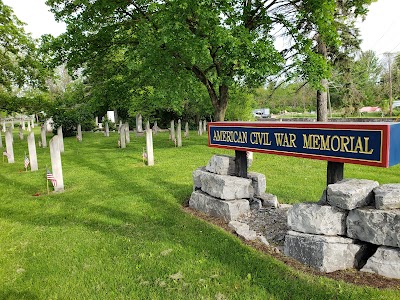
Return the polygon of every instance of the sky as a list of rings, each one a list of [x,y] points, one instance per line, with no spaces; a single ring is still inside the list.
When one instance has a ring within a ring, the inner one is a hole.
[[[373,50],[381,57],[385,52],[400,52],[400,19],[399,15],[400,9],[400,0],[380,0],[370,5],[370,10],[365,21],[358,24],[361,31],[361,36],[363,40],[361,47],[362,51]],[[34,38],[38,38],[43,34],[51,34],[56,36],[65,31],[65,25],[56,22],[51,12],[49,12],[44,0],[2,0],[6,5],[11,6],[18,18],[27,24],[25,28],[27,32],[30,32]]]

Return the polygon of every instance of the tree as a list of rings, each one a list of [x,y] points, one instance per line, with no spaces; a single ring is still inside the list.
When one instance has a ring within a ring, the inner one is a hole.
[[[224,120],[229,98],[229,91],[242,86],[251,87],[261,86],[270,75],[275,74],[284,67],[284,59],[288,57],[295,67],[313,84],[325,78],[328,69],[324,60],[313,52],[312,37],[308,34],[314,30],[326,41],[336,39],[336,27],[332,26],[333,0],[318,1],[314,0],[292,1],[261,0],[249,1],[230,0],[218,1],[207,0],[155,1],[146,0],[136,1],[98,0],[94,1],[78,0],[48,0],[46,4],[50,5],[57,18],[67,23],[67,32],[53,42],[53,49],[58,60],[68,62],[68,66],[90,68],[90,62],[111,53],[122,55],[126,64],[139,71],[139,77],[156,79],[155,89],[161,89],[171,83],[178,85],[189,77],[193,78],[202,85],[209,97],[214,108],[214,116],[216,120]],[[291,47],[280,52],[275,48],[273,34],[278,26],[284,28],[283,32],[295,41]],[[183,95],[179,95],[179,99],[187,99]],[[178,93],[185,91],[178,88]],[[361,1],[349,1],[353,3]]]
[[[0,28],[0,74],[0,88],[8,90],[11,90],[12,86],[15,85],[20,87],[25,84],[30,85],[38,85],[43,82],[40,75],[41,67],[39,62],[37,59],[35,44],[30,35],[26,34],[23,28],[23,24],[14,14],[11,8],[5,4],[0,0],[0,24],[3,24]]]

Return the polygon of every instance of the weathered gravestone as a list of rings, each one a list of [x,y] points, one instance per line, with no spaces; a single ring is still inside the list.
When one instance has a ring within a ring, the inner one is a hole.
[[[184,136],[185,138],[189,137],[189,125],[187,121],[185,124],[185,129]]]
[[[138,133],[142,133],[143,131],[143,125],[142,116],[141,114],[137,114],[136,117],[136,132]]]
[[[13,145],[12,134],[10,131],[7,131],[5,135],[6,148],[7,158],[8,159],[8,163],[13,163],[15,162],[14,157]]]
[[[77,127],[77,138],[78,142],[82,142],[82,129],[81,124],[78,124]]]
[[[126,143],[130,143],[130,132],[129,123],[127,122],[125,122],[124,127],[125,133],[125,137]]]
[[[29,120],[28,119],[27,126],[27,131],[30,132],[31,132],[31,124]]]
[[[120,148],[126,148],[126,139],[125,126],[123,125],[121,125],[120,130],[120,140],[119,138],[120,144]]]
[[[56,135],[49,141],[50,151],[52,169],[52,173],[57,183],[54,187],[54,192],[59,192],[64,191],[64,186],[63,175],[61,158],[60,143],[59,138],[60,140],[60,136]]]
[[[31,171],[37,171],[38,169],[38,164],[37,157],[35,140],[34,136],[34,132],[30,132],[28,135],[27,139],[28,143],[29,159],[30,161]]]
[[[23,140],[24,138],[23,131],[23,127],[21,126],[19,126],[19,136],[20,140]]]
[[[150,128],[149,122],[147,122],[146,129],[146,145],[147,161],[147,165],[149,166],[153,166],[154,164],[154,159],[153,144],[152,131]]]
[[[64,151],[64,146],[63,133],[62,126],[59,126],[57,129],[57,134],[59,138],[57,139],[59,143],[59,150],[62,154]]]
[[[47,147],[46,132],[46,126],[44,123],[41,127],[41,144],[43,148],[46,148]]]
[[[182,147],[182,134],[181,125],[181,121],[179,118],[176,131],[177,146],[179,147]]]
[[[104,135],[107,137],[109,137],[109,125],[108,121],[106,122],[105,123],[105,128]]]
[[[175,130],[174,120],[171,120],[170,125],[170,133],[171,139],[172,141],[176,141]]]

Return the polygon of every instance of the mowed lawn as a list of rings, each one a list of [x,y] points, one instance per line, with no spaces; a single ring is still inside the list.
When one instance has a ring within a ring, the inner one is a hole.
[[[37,148],[39,172],[23,171],[23,153],[28,151],[26,141],[20,141],[15,130],[14,135],[15,164],[0,163],[0,299],[358,299],[400,299],[400,290],[381,290],[356,286],[322,277],[307,275],[288,267],[278,260],[244,245],[239,239],[217,227],[185,213],[181,208],[192,192],[192,171],[206,164],[213,153],[234,154],[234,152],[208,148],[206,135],[198,136],[192,131],[189,139],[184,139],[182,148],[175,148],[167,133],[161,133],[154,137],[155,166],[149,167],[142,162],[142,150],[145,146],[145,137],[131,134],[131,143],[124,149],[117,149],[117,132],[107,138],[101,133],[83,133],[83,143],[78,143],[74,137],[65,138],[65,152],[62,156],[65,192],[46,194],[45,166],[50,166],[49,148]],[[255,153],[251,170],[267,174],[267,191],[277,195],[280,202],[289,203],[318,200],[324,188],[326,173],[326,162],[268,155]],[[398,166],[387,169],[345,165],[345,176],[377,180],[381,183],[400,182],[400,170]],[[40,135],[36,127],[36,141]]]

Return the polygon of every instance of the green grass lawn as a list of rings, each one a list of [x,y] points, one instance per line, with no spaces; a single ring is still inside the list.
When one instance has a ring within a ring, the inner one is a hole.
[[[62,156],[65,192],[46,194],[45,166],[50,166],[49,148],[37,149],[39,168],[37,172],[23,172],[23,153],[28,151],[26,141],[20,141],[14,131],[16,164],[0,163],[0,299],[400,299],[400,290],[378,290],[366,287],[360,287],[322,277],[307,275],[288,267],[278,260],[244,245],[239,239],[217,227],[185,213],[181,208],[192,192],[192,171],[206,164],[213,153],[234,154],[230,151],[208,148],[206,135],[200,137],[191,132],[190,138],[184,140],[182,148],[175,148],[165,132],[154,137],[155,167],[146,167],[142,161],[142,150],[145,145],[145,138],[131,135],[131,143],[124,149],[117,149],[117,132],[106,138],[100,133],[83,133],[83,143],[78,143],[74,137],[65,139],[65,152]],[[267,174],[267,191],[277,195],[280,202],[289,203],[318,200],[325,185],[326,162],[259,154],[255,154],[251,170]],[[385,169],[345,165],[345,176],[377,180],[381,183],[399,182],[400,167]],[[36,140],[40,135],[36,127]]]

